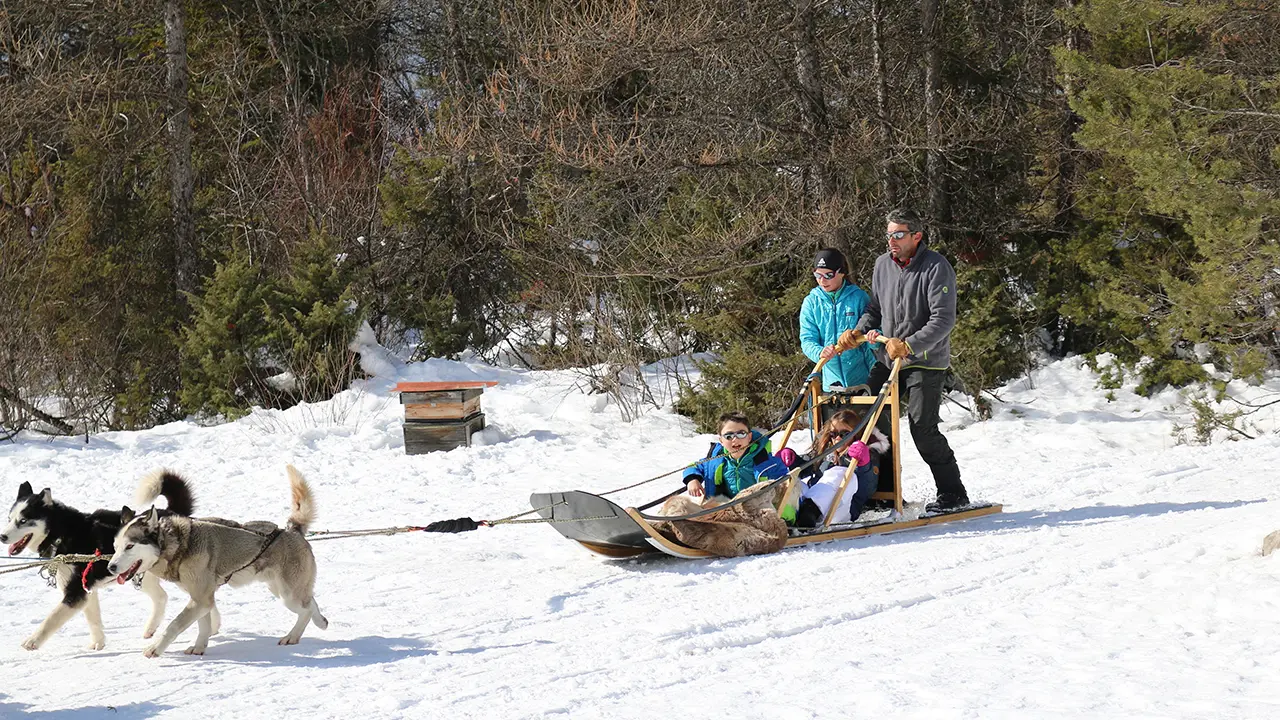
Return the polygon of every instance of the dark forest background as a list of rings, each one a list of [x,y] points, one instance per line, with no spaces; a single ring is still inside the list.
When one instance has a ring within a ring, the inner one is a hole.
[[[598,390],[625,397],[640,365],[685,352],[716,352],[701,388],[685,390],[679,408],[700,418],[726,407],[779,410],[811,364],[798,353],[797,311],[812,283],[809,261],[819,246],[842,247],[863,283],[881,246],[886,210],[913,205],[930,219],[934,243],[960,274],[960,320],[953,339],[955,371],[982,411],[982,392],[1024,372],[1039,354],[1113,354],[1145,391],[1206,380],[1203,362],[1245,379],[1277,365],[1280,274],[1280,9],[1266,0],[620,0],[228,0],[5,0],[0,6],[0,436],[28,426],[63,433],[146,427],[190,415],[215,417],[327,398],[360,375],[348,343],[366,321],[384,344],[427,358],[472,350],[542,368],[582,367]]]

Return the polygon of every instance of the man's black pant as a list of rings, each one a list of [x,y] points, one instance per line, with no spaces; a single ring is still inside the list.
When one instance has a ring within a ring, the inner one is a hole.
[[[953,451],[938,427],[940,420],[939,412],[943,394],[943,386],[947,371],[921,368],[905,368],[899,372],[899,389],[906,406],[912,438],[921,457],[931,469],[939,497],[968,498]],[[871,370],[868,383],[873,393],[878,393],[889,377],[890,369],[878,361]],[[886,454],[880,472],[881,490],[892,492],[892,454]],[[891,438],[891,410],[886,403],[877,426]],[[895,446],[891,452],[899,452]]]

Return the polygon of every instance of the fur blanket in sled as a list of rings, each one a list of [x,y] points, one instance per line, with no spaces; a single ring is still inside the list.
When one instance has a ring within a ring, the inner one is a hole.
[[[787,527],[774,506],[777,496],[784,484],[779,484],[765,492],[766,482],[762,482],[743,491],[739,496],[748,495],[749,499],[744,502],[698,518],[687,520],[664,521],[654,524],[657,530],[684,545],[724,557],[733,557],[776,552],[784,547],[788,536]],[[685,515],[727,502],[725,498],[719,496],[708,498],[701,504],[684,494],[667,499],[660,513],[665,516]]]

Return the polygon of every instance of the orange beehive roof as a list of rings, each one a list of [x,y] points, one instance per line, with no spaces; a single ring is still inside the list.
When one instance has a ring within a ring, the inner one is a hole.
[[[481,388],[491,387],[497,385],[498,381],[435,381],[433,382],[400,382],[393,389],[397,392],[424,392]]]

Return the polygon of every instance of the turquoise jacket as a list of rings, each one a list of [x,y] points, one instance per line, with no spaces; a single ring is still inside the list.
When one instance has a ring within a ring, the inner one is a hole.
[[[805,299],[800,312],[800,335],[802,352],[811,360],[816,363],[823,348],[835,344],[843,331],[854,329],[867,309],[871,297],[863,290],[847,281],[835,294],[830,294],[815,286]],[[875,362],[875,356],[868,343],[830,359],[823,369],[823,389],[828,390],[834,385],[841,385],[847,388],[867,383],[871,368]]]
[[[737,462],[724,453],[722,443],[714,444],[707,458],[684,471],[683,478],[686,483],[693,479],[701,480],[706,497],[718,494],[732,498],[738,493],[762,480],[770,480],[784,477],[789,472],[784,463],[770,453],[768,440],[758,431],[752,430],[752,444]]]

